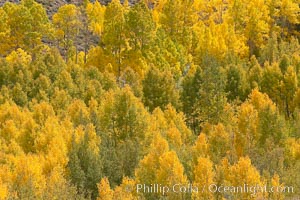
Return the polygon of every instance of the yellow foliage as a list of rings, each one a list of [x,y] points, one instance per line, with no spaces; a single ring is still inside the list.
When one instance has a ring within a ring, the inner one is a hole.
[[[160,23],[159,22],[161,15],[161,13],[163,9],[165,4],[166,4],[167,0],[146,0],[151,2],[148,3],[154,3],[154,7],[155,6],[153,10],[153,18],[156,23]]]
[[[0,179],[0,200],[3,200],[7,199],[8,195],[8,190],[6,184],[2,183],[1,178]]]
[[[193,199],[200,200],[213,199],[213,193],[208,190],[207,189],[203,190],[202,189],[213,184],[214,184],[214,179],[215,173],[213,169],[213,164],[210,160],[209,158],[201,157],[200,158],[199,156],[197,165],[194,168],[194,185],[197,186],[200,191],[197,193],[193,193]]]
[[[95,3],[90,3],[89,1],[86,7],[86,10],[89,22],[89,29],[96,35],[101,36],[103,30],[104,16],[105,11],[106,7],[101,5],[99,2],[99,1],[96,0]]]
[[[36,138],[36,142],[35,144],[37,151],[41,153],[41,155],[44,155],[46,160],[45,161],[44,172],[46,173],[50,173],[53,168],[58,167],[65,167],[68,161],[68,157],[67,155],[68,151],[67,142],[64,137],[68,132],[60,125],[56,118],[51,117],[46,120],[45,125],[45,126],[41,131],[40,135]]]
[[[252,167],[251,161],[249,157],[240,157],[237,163],[233,165],[229,168],[229,172],[228,181],[229,181],[231,185],[236,186],[244,186],[244,184],[250,186],[262,185],[262,184],[259,172],[257,170],[253,165]],[[249,193],[235,193],[236,197],[239,199],[253,199],[256,197]]]
[[[153,131],[158,131],[162,133],[162,136],[166,137],[169,142],[173,145],[180,147],[182,143],[183,144],[187,144],[189,141],[192,135],[191,131],[189,129],[184,122],[185,118],[182,112],[177,113],[175,109],[170,105],[168,105],[163,113],[160,108],[156,108],[153,112],[152,117],[152,124],[151,129],[153,129]]]
[[[95,129],[95,128],[92,124],[88,124],[85,131],[86,131],[86,133],[89,139],[89,142],[88,147],[92,153],[93,152],[95,155],[99,154],[99,145],[101,142],[100,137],[96,134]]]
[[[20,190],[22,187],[26,187],[30,186],[33,187],[33,191],[36,196],[38,197],[42,195],[44,190],[46,186],[46,182],[45,177],[43,174],[42,164],[44,159],[40,156],[26,155],[28,156],[24,156],[16,157],[14,160],[14,171],[12,179],[13,181],[18,187]]]
[[[299,2],[296,0],[280,0],[280,15],[286,17],[289,22],[293,24],[298,24],[299,22],[299,11],[300,13]]]
[[[167,133],[166,136],[167,134],[167,138],[171,145],[173,145],[178,148],[182,145],[181,134],[178,130],[179,129],[174,128],[170,128]]]
[[[59,32],[59,35],[62,36],[70,37],[77,32],[77,28],[79,27],[80,23],[78,16],[79,13],[76,6],[72,4],[68,4],[59,8],[58,12],[53,15],[53,23],[56,27]],[[62,39],[64,38],[59,38]]]
[[[271,108],[269,109],[274,112],[276,111],[276,106],[268,96],[267,94],[262,93],[257,90],[259,89],[254,89],[249,96],[249,103],[251,103],[254,107],[256,109],[259,111],[267,108]]]
[[[288,156],[290,159],[291,160],[299,160],[300,158],[300,139],[290,138],[288,138],[285,143],[286,143],[286,148]]]
[[[169,127],[173,126],[177,128],[181,135],[181,138],[178,140],[182,140],[182,142],[187,143],[192,135],[192,133],[185,123],[185,117],[183,113],[181,112],[177,112],[176,109],[169,104],[166,108],[164,112],[164,115],[167,123]]]
[[[106,6],[97,1],[84,0],[83,6],[68,4],[61,6],[53,16],[50,24],[44,8],[33,0],[24,0],[19,4],[7,2],[0,8],[0,199],[82,199],[91,195],[91,199],[106,200],[168,199],[174,200],[190,199],[284,199],[285,195],[278,193],[258,194],[254,196],[247,192],[229,194],[214,194],[202,187],[212,185],[251,186],[267,184],[283,187],[292,183],[297,186],[300,155],[299,123],[300,115],[300,79],[299,32],[300,16],[299,0],[142,0],[146,3],[131,5],[132,0],[114,0]],[[201,190],[197,193],[179,195],[174,193],[136,194],[136,184],[159,184],[167,186],[189,184],[189,180]]]
[[[20,64],[24,66],[28,66],[32,59],[30,55],[22,49],[20,48],[19,47],[16,51],[12,51],[7,57],[6,55],[6,61],[11,64],[13,65],[14,64]]]
[[[87,107],[83,101],[81,100],[74,100],[69,106],[67,110],[68,113],[72,121],[75,125],[81,125],[79,124],[84,123],[88,121],[89,121],[90,117],[89,115],[89,111]]]
[[[271,186],[273,186],[275,188],[283,188],[284,186],[284,185],[280,183],[280,178],[278,174],[274,174],[274,175],[271,180]],[[270,197],[269,198],[278,200],[282,200],[285,199],[284,194],[283,192],[279,192],[276,190],[272,193],[270,193]]]
[[[36,104],[33,107],[34,112],[33,113],[33,117],[35,121],[39,124],[44,124],[49,117],[54,117],[55,115],[55,113],[52,107],[52,106],[47,103],[43,102],[44,103]]]
[[[209,154],[209,143],[208,143],[206,135],[203,133],[201,133],[198,137],[193,148],[194,157],[196,158],[201,157],[207,157]]]
[[[109,181],[106,176],[105,178],[102,178],[100,182],[97,186],[98,186],[99,198],[98,196],[97,200],[113,200],[114,192],[110,187]]]
[[[178,183],[184,183],[187,181],[185,176],[184,175],[184,170],[175,152],[174,151],[170,151],[163,154],[159,159],[160,168],[159,168],[157,176],[158,180],[158,182],[167,185],[167,184]]]
[[[232,166],[231,165],[230,172],[231,170],[230,176],[230,182],[236,185],[240,185],[238,184],[242,182],[250,185],[254,185],[260,183],[260,176],[258,171],[252,166],[250,158],[246,157],[241,157],[237,163]]]
[[[232,27],[225,23],[220,24],[216,24],[212,22],[208,25],[206,25],[201,21],[193,27],[197,35],[199,43],[197,47],[196,51],[203,55],[207,53],[214,56],[219,59],[223,59],[230,54],[237,55],[243,58],[247,57],[248,53],[248,48],[246,45],[246,38],[242,35],[235,33]]]
[[[127,178],[129,177],[124,177],[122,181],[122,184],[114,189],[113,198],[111,199],[116,200],[138,200],[138,197],[136,197],[135,188],[135,181],[131,179]]]
[[[258,125],[258,113],[251,104],[250,104],[246,102],[241,105],[238,112],[238,129],[239,131],[237,132],[235,140],[236,148],[238,155],[239,156],[243,156],[248,153],[251,148],[255,145],[259,138]]]
[[[8,49],[10,48],[10,44],[8,43],[12,42],[9,40],[10,31],[10,29],[7,25],[8,21],[8,16],[5,11],[4,11],[2,7],[0,9],[0,54],[5,54]]]

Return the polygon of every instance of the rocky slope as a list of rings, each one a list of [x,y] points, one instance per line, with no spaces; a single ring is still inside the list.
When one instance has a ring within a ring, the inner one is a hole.
[[[40,3],[46,8],[48,16],[51,17],[58,9],[58,8],[65,4],[71,3],[77,5],[81,5],[83,2],[83,0],[36,0],[36,2]],[[0,6],[2,6],[5,2],[9,2],[18,3],[22,0],[0,0]],[[112,0],[99,0],[101,4],[106,5]],[[131,4],[133,4],[138,1],[136,0],[129,0],[130,5]],[[91,0],[91,2],[94,2],[96,0]],[[123,0],[121,0],[122,3]]]

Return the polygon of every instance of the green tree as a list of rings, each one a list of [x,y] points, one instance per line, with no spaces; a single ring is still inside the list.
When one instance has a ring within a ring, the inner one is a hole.
[[[144,145],[148,136],[149,123],[148,125],[149,115],[142,104],[139,99],[135,97],[129,87],[125,85],[125,88],[107,92],[104,96],[99,108],[99,121],[97,124],[98,131],[102,139],[102,156],[104,160],[104,173],[109,179],[112,185],[114,186],[121,183],[123,176],[133,177],[134,169],[142,155],[145,149]]]
[[[200,97],[198,94],[199,87],[202,83],[203,82],[202,77],[202,69],[199,67],[197,67],[195,73],[193,69],[189,69],[189,71],[187,75],[183,78],[182,85],[182,89],[180,99],[182,103],[182,109],[186,116],[186,123],[190,126],[194,133],[195,134],[199,134],[199,131],[200,121],[197,117],[197,115],[195,111],[196,102],[199,101]]]
[[[126,29],[128,32],[129,44],[132,49],[133,47],[133,51],[141,50],[144,53],[149,47],[149,46],[152,42],[152,40],[155,35],[155,25],[152,16],[152,14],[148,8],[143,1],[141,1],[133,6],[126,15]]]
[[[191,52],[193,37],[192,27],[196,21],[196,9],[193,8],[193,1],[187,0],[182,1],[178,0],[167,0],[164,4],[162,10],[160,14],[160,24],[167,34],[174,42],[182,45],[186,48],[188,52]]]
[[[146,75],[145,79],[143,81],[143,97],[144,104],[148,107],[150,111],[152,111],[157,107],[164,109],[168,104],[172,104],[175,108],[179,108],[179,92],[177,88],[176,87],[176,83],[171,72],[166,70],[164,71],[160,71],[159,69],[155,68],[151,68]]]
[[[285,113],[287,117],[290,117],[293,112],[293,107],[292,102],[296,92],[298,85],[297,76],[295,72],[294,67],[290,66],[289,66],[286,71],[283,77],[283,97],[284,107]]]
[[[93,125],[89,124],[83,130],[83,127],[79,127],[76,134],[83,135],[78,144],[75,139],[76,136],[73,136],[72,146],[71,150],[69,154],[69,160],[68,167],[70,171],[70,178],[72,183],[76,185],[79,190],[82,190],[87,193],[91,193],[91,196],[94,200],[98,195],[98,191],[97,184],[100,180],[102,176],[102,162],[100,156],[100,149],[99,151],[100,140],[99,136],[97,136]]]
[[[213,57],[207,56],[203,61],[202,66],[203,64],[203,69],[201,75],[202,80],[200,85],[198,86],[199,88],[197,95],[201,96],[200,97],[196,104],[194,108],[197,115],[197,117],[200,122],[204,122],[215,123],[220,122],[224,113],[224,107],[227,101],[226,97],[225,88],[225,76],[224,71],[220,65]]]
[[[283,76],[279,67],[277,63],[275,63],[271,65],[266,64],[265,67],[265,71],[264,69],[263,74],[261,82],[261,91],[267,94],[272,100],[274,102],[280,105],[282,103],[281,98],[282,93],[281,88],[281,84],[283,77]]]
[[[226,70],[227,79],[226,84],[225,91],[227,94],[227,96],[228,100],[232,101],[237,100],[241,100],[241,101],[245,100],[246,96],[247,88],[245,74],[245,70],[239,65],[235,65],[233,66],[229,66]]]

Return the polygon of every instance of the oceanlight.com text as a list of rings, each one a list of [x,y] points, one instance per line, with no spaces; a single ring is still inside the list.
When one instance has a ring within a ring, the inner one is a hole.
[[[216,193],[230,194],[239,193],[248,193],[254,196],[259,193],[294,193],[295,191],[294,187],[290,186],[278,186],[256,185],[252,185],[244,184],[237,186],[230,186],[213,184],[207,185],[198,186],[190,184],[184,184],[164,185],[156,183],[152,183],[154,184],[137,184],[136,187],[136,192],[139,193],[155,193],[165,195],[168,193],[207,193],[205,192]]]

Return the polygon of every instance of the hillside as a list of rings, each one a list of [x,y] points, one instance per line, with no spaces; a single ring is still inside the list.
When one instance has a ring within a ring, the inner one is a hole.
[[[36,1],[44,6],[50,18],[54,13],[56,13],[58,9],[58,8],[66,4],[70,4],[81,5],[83,2],[83,0],[36,0]],[[1,6],[6,2],[18,3],[21,1],[19,0],[0,0],[0,6]],[[111,1],[109,0],[99,0],[99,1],[102,5],[106,5]],[[136,1],[137,3],[137,0],[129,0],[129,2],[132,6]],[[92,2],[94,2],[94,0],[89,1]]]
[[[0,200],[219,200],[300,199],[300,44],[299,39],[300,9],[297,0],[148,0],[130,5],[113,0],[108,4],[96,2],[70,4],[64,1],[42,1],[44,7],[33,0],[24,0],[19,3],[9,3],[0,8]]]

